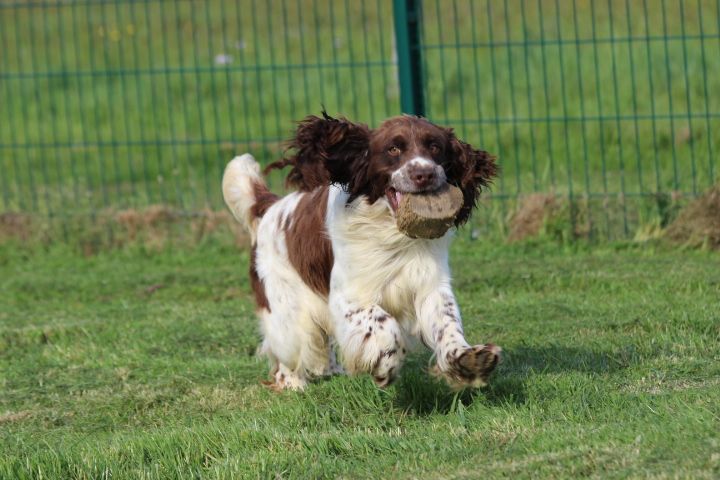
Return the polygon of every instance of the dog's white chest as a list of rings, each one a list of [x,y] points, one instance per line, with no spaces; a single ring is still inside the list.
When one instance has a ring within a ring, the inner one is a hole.
[[[341,288],[346,296],[362,304],[377,304],[399,318],[409,318],[413,316],[415,299],[429,288],[435,288],[442,279],[447,276],[447,256],[450,234],[435,240],[413,239],[401,233],[395,225],[395,220],[386,206],[377,201],[373,206],[366,203],[354,204],[349,207],[345,205],[346,196],[336,191],[328,210],[327,227],[331,237],[335,262],[333,269],[333,288]]]

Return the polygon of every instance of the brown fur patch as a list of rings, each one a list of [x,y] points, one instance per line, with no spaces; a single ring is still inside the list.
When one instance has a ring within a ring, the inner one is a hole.
[[[265,309],[269,312],[271,311],[268,299],[267,298],[264,285],[257,272],[256,257],[256,247],[254,244],[251,249],[250,256],[249,272],[251,287],[254,293],[256,303],[259,309]]]
[[[293,213],[292,223],[285,229],[289,260],[306,284],[316,292],[326,298],[329,293],[330,274],[334,260],[331,244],[325,228],[325,220],[329,187],[322,187],[303,195]]]
[[[251,214],[255,218],[261,218],[266,212],[279,198],[279,196],[271,192],[264,183],[257,182],[253,182],[253,190],[255,198],[255,202],[251,209]]]

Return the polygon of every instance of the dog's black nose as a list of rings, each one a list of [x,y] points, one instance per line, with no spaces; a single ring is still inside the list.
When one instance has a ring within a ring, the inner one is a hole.
[[[434,168],[430,167],[420,167],[412,170],[410,175],[411,179],[415,185],[419,188],[425,188],[433,184],[436,179],[436,173]]]

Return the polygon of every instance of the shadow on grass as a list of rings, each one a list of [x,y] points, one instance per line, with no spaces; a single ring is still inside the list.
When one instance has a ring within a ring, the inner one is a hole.
[[[459,405],[468,406],[477,401],[492,405],[521,405],[527,402],[527,379],[536,376],[574,372],[580,372],[593,375],[609,374],[627,367],[635,362],[634,355],[625,351],[617,352],[601,351],[553,345],[538,347],[523,346],[504,350],[503,361],[491,378],[487,387],[474,391],[453,392],[441,381],[435,379],[427,373],[428,368],[429,354],[425,354],[409,359],[398,382],[395,403],[398,408],[419,415],[427,415],[435,413],[448,414],[458,409]]]

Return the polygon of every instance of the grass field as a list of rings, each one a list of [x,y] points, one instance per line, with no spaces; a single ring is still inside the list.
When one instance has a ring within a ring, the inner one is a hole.
[[[192,250],[170,248],[157,252],[134,247],[86,257],[60,244],[38,251],[3,243],[0,255],[0,478],[381,478],[590,477],[718,478],[720,471],[720,258],[717,253],[672,251],[650,245],[612,244],[590,249],[539,242],[510,245],[458,240],[453,249],[455,284],[470,340],[496,342],[504,347],[506,356],[487,389],[455,395],[423,373],[429,356],[421,351],[411,357],[397,384],[382,392],[367,378],[338,377],[311,385],[305,393],[274,394],[260,385],[267,372],[266,364],[254,354],[259,339],[246,274],[248,253],[213,241]]]
[[[373,124],[400,111],[390,1],[285,0],[281,2],[237,1],[7,0],[0,3],[0,118],[7,119],[0,131],[0,161],[3,210],[38,212],[61,218],[104,209],[135,207],[160,203],[190,211],[222,205],[218,186],[222,168],[235,153],[250,151],[263,161],[278,158],[295,121],[326,106],[329,112]],[[628,235],[647,219],[632,213],[640,207],[635,198],[659,192],[681,196],[701,192],[717,181],[720,119],[720,4],[715,0],[677,1],[584,0],[424,1],[423,42],[429,118],[456,127],[465,139],[498,155],[504,172],[493,193],[504,202],[536,190],[592,199],[632,219]]]

